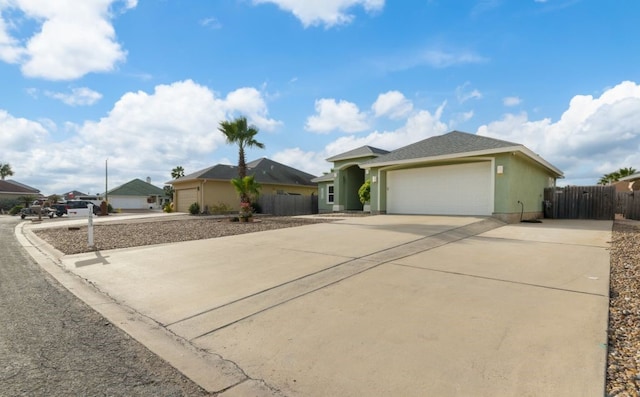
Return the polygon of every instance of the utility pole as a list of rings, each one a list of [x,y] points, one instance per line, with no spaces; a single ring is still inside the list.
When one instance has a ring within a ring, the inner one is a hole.
[[[104,199],[108,204],[108,157],[105,161],[105,195]]]

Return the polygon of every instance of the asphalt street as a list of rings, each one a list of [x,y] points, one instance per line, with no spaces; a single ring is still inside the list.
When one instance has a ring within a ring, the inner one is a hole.
[[[16,240],[13,230],[20,219],[16,217],[0,216],[0,396],[203,396],[210,395],[142,345],[116,327],[61,286],[35,263]]]

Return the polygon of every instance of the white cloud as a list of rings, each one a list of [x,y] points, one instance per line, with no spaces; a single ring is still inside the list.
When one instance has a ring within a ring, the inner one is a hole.
[[[24,37],[26,44],[22,46],[21,41],[11,36],[10,31],[18,29],[8,29],[8,24],[13,26],[13,22],[4,20],[0,13],[0,59],[6,62],[21,64],[22,73],[26,76],[54,80],[72,80],[93,72],[108,72],[114,70],[117,64],[125,60],[127,54],[116,41],[116,35],[111,20],[110,7],[115,4],[119,4],[122,0],[102,0],[84,1],[62,0],[55,1],[45,0],[16,0],[11,2],[0,3],[0,11],[11,7],[22,12],[24,17],[39,24],[40,30],[29,37]],[[137,0],[129,0],[123,3],[126,9],[137,6]]]
[[[360,132],[370,127],[366,121],[366,114],[361,112],[354,103],[342,100],[338,102],[333,99],[321,99],[315,101],[315,109],[317,114],[308,118],[305,128],[310,131],[320,133],[328,133],[332,131],[341,131],[349,133]]]
[[[482,94],[479,90],[475,89],[467,92],[467,87],[469,87],[471,83],[466,81],[464,84],[456,88],[456,96],[459,103],[463,103],[471,99],[480,99],[484,96]]]
[[[42,124],[22,118],[14,117],[4,110],[0,109],[0,138],[3,148],[7,149],[7,153],[2,156],[12,154],[16,160],[21,158],[26,151],[45,143],[48,137],[48,131]],[[6,159],[1,159],[2,162],[11,162]]]
[[[222,24],[214,17],[210,17],[201,20],[200,23],[202,26],[207,27],[213,29],[220,29],[222,28]]]
[[[470,51],[463,50],[459,51],[448,51],[437,49],[430,49],[425,51],[421,55],[421,62],[436,68],[444,68],[456,65],[465,64],[483,63],[488,61],[487,59]]]
[[[522,102],[521,98],[520,98],[516,96],[511,96],[503,98],[503,105],[509,107],[520,105]]]
[[[66,93],[45,91],[45,95],[46,95],[52,98],[57,99],[68,105],[73,106],[84,106],[93,105],[102,98],[102,94],[96,91],[90,89],[86,87],[82,87],[78,88],[73,88],[70,93]]]
[[[258,4],[269,3],[277,5],[280,9],[291,13],[302,22],[305,27],[323,25],[328,28],[338,25],[342,25],[350,23],[354,18],[353,14],[348,13],[349,9],[356,6],[362,6],[366,12],[374,12],[382,10],[384,6],[385,0],[253,0],[254,4]]]
[[[16,172],[15,178],[40,189],[46,189],[45,193],[59,193],[72,189],[101,193],[104,189],[104,159],[109,159],[109,187],[126,182],[136,177],[142,178],[151,177],[155,184],[160,185],[169,179],[169,169],[180,164],[189,172],[214,164],[213,152],[227,146],[223,134],[218,131],[220,121],[232,119],[236,113],[251,110],[257,113],[266,113],[266,108],[261,107],[260,97],[250,87],[236,90],[223,97],[216,96],[213,91],[190,80],[164,85],[159,85],[150,93],[141,91],[125,93],[104,117],[79,124],[65,123],[68,139],[55,142],[49,139],[49,131],[53,131],[55,127],[49,123],[39,123],[14,117],[0,110],[0,138],[6,146],[8,156],[1,161],[10,163]]]
[[[640,85],[627,81],[604,91],[600,97],[595,98],[590,95],[576,95],[570,102],[567,109],[558,121],[554,122],[547,118],[540,120],[529,120],[527,113],[507,114],[501,119],[479,127],[477,131],[479,135],[489,136],[523,144],[537,152],[565,172],[567,179],[566,183],[575,184],[594,184],[601,175],[602,164],[612,164],[611,172],[621,167],[632,166],[640,169]]]
[[[241,114],[247,117],[248,121],[260,128],[269,131],[273,130],[283,123],[267,117],[268,112],[266,103],[260,91],[251,87],[244,87],[236,90],[228,94],[225,101],[227,111],[232,114],[237,113]]]
[[[387,116],[392,119],[398,119],[403,117],[410,113],[413,109],[413,105],[400,91],[390,91],[379,95],[376,101],[372,106],[375,117]]]

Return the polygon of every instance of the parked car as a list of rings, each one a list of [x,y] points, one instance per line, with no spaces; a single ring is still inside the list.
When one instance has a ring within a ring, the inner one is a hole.
[[[21,211],[20,215],[21,219],[25,219],[28,216],[37,216],[46,217],[53,218],[55,215],[55,211],[48,207],[38,208],[31,207],[27,208],[23,208]]]
[[[67,208],[68,208],[66,204],[53,204],[51,207],[51,209],[55,211],[55,215],[58,217],[62,217],[63,215],[67,214]]]
[[[94,204],[93,202],[84,200],[70,200],[66,202],[66,208],[67,210],[71,209],[88,208],[89,204]],[[100,206],[97,205],[93,205],[93,214],[96,215],[100,214],[101,212]]]

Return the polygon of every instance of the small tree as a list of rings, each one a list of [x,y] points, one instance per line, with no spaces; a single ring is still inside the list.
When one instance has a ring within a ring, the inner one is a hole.
[[[597,183],[601,185],[606,185],[611,184],[617,182],[622,178],[629,176],[637,172],[633,167],[625,167],[611,173],[603,175]]]
[[[245,176],[243,179],[235,178],[230,181],[240,196],[245,198],[245,201],[241,201],[240,206],[240,216],[246,218],[250,217],[252,214],[252,210],[251,203],[257,200],[260,193],[261,185],[257,182],[255,180],[254,176]]]

